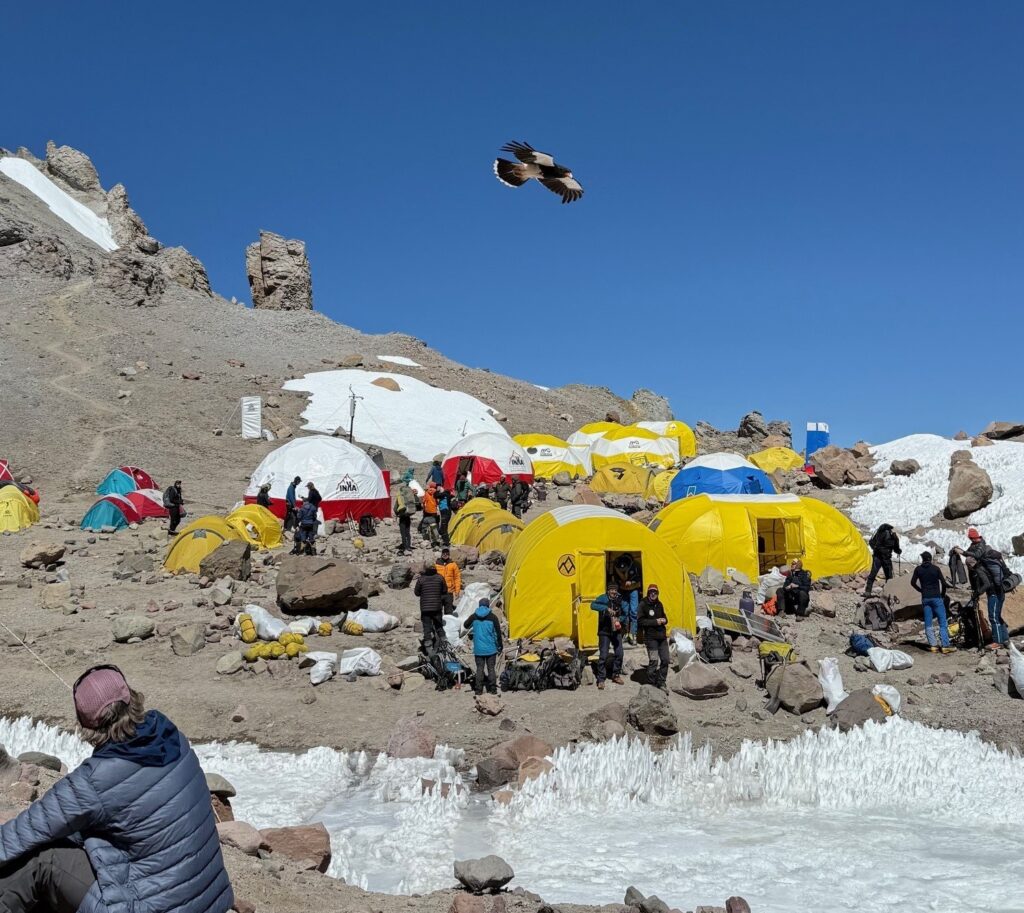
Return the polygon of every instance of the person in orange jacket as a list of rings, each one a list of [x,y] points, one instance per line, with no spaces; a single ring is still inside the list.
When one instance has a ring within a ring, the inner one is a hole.
[[[446,612],[450,613],[454,607],[454,602],[461,595],[462,583],[460,570],[456,562],[451,559],[450,549],[446,547],[442,549],[440,558],[435,565],[437,572],[444,580],[447,588],[446,607]]]
[[[430,542],[432,546],[440,545],[439,522],[439,513],[438,502],[436,493],[437,489],[436,483],[430,482],[422,498],[422,504],[423,516],[419,527],[420,531]]]

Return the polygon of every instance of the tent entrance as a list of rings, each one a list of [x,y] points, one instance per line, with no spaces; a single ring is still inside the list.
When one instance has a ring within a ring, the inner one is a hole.
[[[471,484],[476,482],[472,477],[472,471],[474,463],[474,457],[462,457],[459,461],[456,473],[456,478],[463,473],[466,473]]]
[[[774,567],[782,567],[797,558],[802,558],[804,554],[802,523],[799,518],[757,518],[754,522],[754,528],[758,549],[758,565],[760,574],[766,574]]]

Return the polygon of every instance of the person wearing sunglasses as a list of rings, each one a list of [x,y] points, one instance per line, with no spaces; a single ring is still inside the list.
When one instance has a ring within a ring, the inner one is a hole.
[[[133,910],[149,913],[227,913],[235,902],[223,860],[205,776],[188,741],[162,713],[144,708],[144,695],[130,688],[117,666],[103,665],[88,669],[74,684],[73,695],[77,718],[94,753],[18,816],[0,826],[0,912],[21,913],[43,908],[56,913],[102,913]]]

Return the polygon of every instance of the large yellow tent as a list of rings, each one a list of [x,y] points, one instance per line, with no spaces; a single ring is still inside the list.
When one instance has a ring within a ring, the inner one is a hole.
[[[655,474],[651,469],[630,464],[610,464],[596,471],[590,481],[589,485],[592,490],[599,494],[628,494],[645,495]]]
[[[38,522],[40,518],[39,507],[15,485],[9,484],[0,488],[0,532],[17,532],[25,529]]]
[[[864,539],[854,524],[836,509],[816,499],[785,495],[711,495],[703,494],[673,502],[661,510],[650,523],[651,530],[673,549],[681,563],[690,571],[699,574],[709,565],[726,574],[728,568],[736,568],[752,580],[776,566],[781,566],[799,557],[814,577],[857,573],[870,567],[870,554]]]
[[[664,437],[652,431],[632,425],[623,426],[610,430],[590,444],[590,455],[592,467],[596,471],[609,464],[631,463],[637,465],[655,465],[667,468],[674,466],[679,462],[679,447],[677,438]]]
[[[652,475],[644,495],[649,499],[657,500],[663,503],[669,500],[671,482],[679,470],[672,469],[663,471]]]
[[[681,457],[694,457],[697,452],[697,444],[694,432],[686,423],[676,420],[668,421],[642,421],[635,423],[638,427],[652,431],[664,437],[669,437],[677,439],[679,444],[679,452]]]
[[[201,561],[223,543],[230,540],[247,541],[242,535],[223,518],[211,515],[198,518],[182,529],[171,543],[164,561],[164,568],[174,573],[185,572],[198,573]]]
[[[247,504],[239,507],[228,514],[225,519],[228,524],[255,547],[262,550],[272,549],[281,546],[283,542],[282,526],[277,517],[267,509],[257,504]]]
[[[542,479],[549,479],[559,472],[566,472],[572,478],[581,478],[589,474],[588,467],[577,451],[566,442],[552,435],[540,434],[521,434],[514,437],[515,441],[526,450],[531,459],[535,478]]]
[[[804,458],[792,449],[785,447],[771,447],[748,456],[749,461],[765,472],[769,473],[779,470],[789,470],[802,469],[805,464]]]
[[[507,555],[524,527],[524,523],[508,512],[498,509],[474,515],[474,522],[466,524],[463,544],[477,548],[481,554],[490,551],[498,551]]]
[[[597,614],[590,608],[594,599],[606,591],[611,563],[624,552],[633,554],[642,567],[642,586],[657,583],[670,626],[694,632],[696,623],[696,607],[688,576],[672,550],[648,528],[618,512],[602,507],[580,505],[559,507],[531,521],[517,539],[506,561],[502,586],[510,639],[545,639],[570,636],[583,649],[597,646]]]
[[[473,527],[482,522],[484,512],[499,511],[500,508],[497,503],[487,498],[472,498],[456,513],[450,522],[449,529],[449,537],[452,544],[457,545],[467,544],[466,539]]]

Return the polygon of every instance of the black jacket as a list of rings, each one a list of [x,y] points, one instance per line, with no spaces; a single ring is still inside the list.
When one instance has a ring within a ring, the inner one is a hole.
[[[638,627],[643,631],[645,640],[650,641],[664,640],[667,636],[666,624],[659,623],[658,619],[667,618],[664,607],[660,600],[656,600],[652,603],[645,596],[639,603],[637,617]]]
[[[921,594],[923,598],[931,598],[940,597],[946,593],[946,580],[941,570],[931,562],[925,562],[916,567],[912,575],[911,586]]]
[[[511,499],[513,503],[523,503],[529,500],[530,490],[530,486],[521,480],[516,479],[511,489]]]
[[[180,507],[183,503],[183,499],[180,491],[176,486],[172,484],[163,492],[163,502],[166,507]]]
[[[993,579],[985,564],[981,561],[977,561],[972,569],[969,567],[968,571],[970,584],[972,591],[975,595],[981,595],[991,593],[997,593]]]
[[[308,489],[304,500],[313,503],[318,508],[322,500],[322,496],[318,490],[315,488]]]
[[[494,497],[499,503],[508,501],[511,493],[511,488],[507,482],[499,482],[494,488]]]
[[[269,492],[260,490],[256,497],[256,504],[269,509],[271,506],[271,501]]]
[[[787,576],[782,588],[791,590],[796,589],[809,592],[812,584],[812,579],[809,571],[803,569],[796,571],[791,571]]]
[[[419,597],[420,614],[442,614],[444,605],[443,597],[448,594],[448,589],[443,578],[437,574],[436,568],[430,565],[417,580],[414,589],[414,595]]]
[[[894,531],[890,524],[882,524],[869,541],[869,545],[875,555],[881,558],[891,558],[893,553],[900,555],[901,549],[898,535]]]

